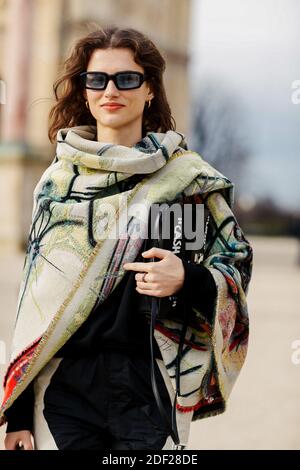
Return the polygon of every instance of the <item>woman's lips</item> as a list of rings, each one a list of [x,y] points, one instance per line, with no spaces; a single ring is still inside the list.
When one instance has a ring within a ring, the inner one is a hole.
[[[114,110],[119,109],[123,107],[123,105],[103,105],[102,107],[108,110]]]

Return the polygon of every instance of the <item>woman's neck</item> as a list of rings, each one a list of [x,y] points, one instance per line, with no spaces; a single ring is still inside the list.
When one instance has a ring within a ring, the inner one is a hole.
[[[132,129],[128,128],[128,126],[121,128],[116,129],[100,126],[97,122],[97,141],[105,143],[111,143],[116,145],[120,145],[130,147],[134,146],[138,142],[142,139],[142,133],[141,129],[136,127]]]

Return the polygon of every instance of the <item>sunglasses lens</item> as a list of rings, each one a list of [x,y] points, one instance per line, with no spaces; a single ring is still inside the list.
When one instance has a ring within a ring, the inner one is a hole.
[[[122,73],[117,76],[117,82],[119,87],[123,89],[128,89],[135,88],[140,86],[140,77],[138,74],[134,73]]]
[[[116,78],[119,89],[128,89],[137,88],[141,86],[142,82],[141,76],[137,73],[131,72],[121,72],[116,74]],[[89,72],[83,75],[85,82],[85,87],[93,89],[101,89],[101,90],[105,89],[106,81],[106,74],[99,72]]]
[[[102,89],[104,88],[105,84],[105,75],[100,73],[95,74],[93,73],[89,73],[87,74],[86,75],[86,86],[91,88]]]

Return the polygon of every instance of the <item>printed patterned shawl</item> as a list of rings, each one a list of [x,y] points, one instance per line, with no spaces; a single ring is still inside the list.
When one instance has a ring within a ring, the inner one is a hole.
[[[193,420],[223,412],[229,395],[245,360],[248,342],[248,317],[246,296],[252,268],[252,249],[243,234],[232,212],[234,185],[223,175],[203,160],[198,153],[188,150],[184,134],[170,130],[165,133],[149,133],[133,147],[101,143],[96,140],[96,128],[90,125],[58,130],[56,156],[41,177],[34,190],[32,218],[19,295],[9,364],[4,379],[4,393],[0,417],[0,426],[6,421],[5,411],[54,355],[87,318],[96,304],[101,304],[119,283],[124,275],[122,264],[135,261],[147,232],[148,215],[151,204],[172,201],[180,194],[194,197],[196,203],[204,203],[211,213],[208,243],[203,263],[211,270],[217,287],[213,324],[209,326],[201,312],[194,310],[195,316],[187,331],[181,363],[181,394],[178,398],[177,409],[184,412],[193,410]],[[182,325],[171,320],[157,322],[154,334],[175,391],[176,354]],[[122,186],[125,181],[133,185]]]

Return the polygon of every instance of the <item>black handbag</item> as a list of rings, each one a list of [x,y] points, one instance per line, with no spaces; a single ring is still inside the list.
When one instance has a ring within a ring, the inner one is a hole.
[[[188,324],[188,313],[189,303],[185,297],[181,291],[179,294],[160,298],[151,295],[151,312],[150,335],[151,363],[151,380],[153,392],[160,412],[166,423],[172,438],[174,442],[173,449],[185,449],[186,443],[181,444],[179,438],[176,419],[176,408],[177,396],[180,395],[180,363],[182,355],[182,350]],[[158,390],[155,377],[153,340],[154,338],[154,329],[157,319],[169,319],[182,322],[182,326],[176,363],[176,391],[172,411],[172,424],[170,421],[161,401]],[[189,262],[201,262],[203,258],[204,254],[206,238],[209,220],[209,212],[206,218],[204,238],[202,246],[199,250],[186,250],[186,241],[184,237],[184,198],[175,201],[181,205],[181,210],[177,215],[170,209],[174,202],[170,203],[164,203],[160,206],[154,217],[150,207],[148,230],[148,239],[153,246],[169,250],[173,252],[182,259],[186,259]],[[164,219],[170,221],[170,237],[164,239],[163,226]],[[195,228],[195,205],[192,204],[192,222]],[[148,240],[144,245],[143,250],[150,249]],[[149,237],[149,232],[154,226],[154,237],[152,230]],[[155,263],[155,256],[150,260]],[[176,314],[180,309],[181,313]]]
[[[141,252],[148,250],[153,246],[171,251],[181,258],[188,262],[193,262],[200,263],[203,259],[207,233],[209,218],[209,211],[204,207],[205,228],[203,242],[200,248],[191,250],[186,249],[186,240],[184,236],[184,219],[185,215],[184,208],[184,201],[189,200],[181,198],[171,202],[163,202],[154,212],[151,205],[148,224],[148,236],[143,245]],[[159,298],[155,297],[158,303],[157,318],[162,319],[169,319],[182,322],[182,312],[185,301],[181,291],[177,294]],[[197,230],[197,222],[195,204],[191,204],[191,211],[188,215],[192,217],[189,223],[192,223],[193,230]],[[146,259],[140,255],[139,261],[148,262],[154,262],[156,258]],[[173,211],[173,202],[178,203],[179,210],[177,213]],[[169,231],[164,231],[164,222],[168,221]],[[188,243],[194,242],[195,240],[188,240]],[[201,231],[199,227],[198,233]],[[167,237],[162,236],[167,234]]]

